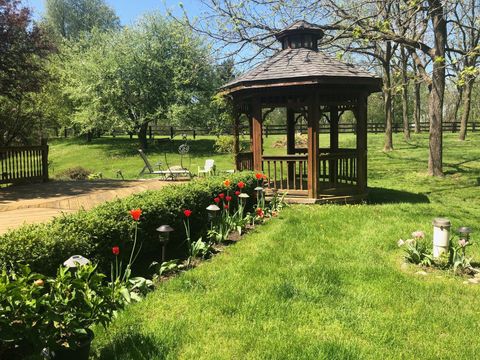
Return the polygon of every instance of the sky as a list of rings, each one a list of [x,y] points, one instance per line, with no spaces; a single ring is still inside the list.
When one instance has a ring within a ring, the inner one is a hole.
[[[193,17],[199,14],[201,7],[200,1],[196,0],[186,0],[182,1],[176,0],[105,0],[115,11],[120,20],[123,25],[128,25],[134,22],[137,18],[146,13],[150,12],[159,11],[165,15],[168,8],[174,14],[179,15],[182,13],[178,4],[182,3],[189,16]],[[24,0],[21,2],[33,9],[35,19],[41,18],[44,8],[44,0]]]

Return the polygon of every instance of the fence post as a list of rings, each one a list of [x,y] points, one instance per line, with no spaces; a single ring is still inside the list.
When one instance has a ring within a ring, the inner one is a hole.
[[[152,126],[149,126],[148,130],[149,128],[149,138],[150,140],[154,138],[153,137]]]
[[[453,133],[457,131],[457,122],[453,122],[452,127],[452,131]]]
[[[174,135],[174,129],[172,125],[170,128],[170,138],[173,139]]]
[[[193,129],[193,137],[194,141],[196,138],[196,131],[197,130]]]
[[[268,132],[269,127],[267,124],[265,127],[265,137],[268,138],[268,136],[269,130]]]
[[[49,147],[46,139],[42,138],[41,140],[42,150],[41,149],[42,155],[42,172],[43,182],[47,182],[49,180],[48,167],[48,157]]]

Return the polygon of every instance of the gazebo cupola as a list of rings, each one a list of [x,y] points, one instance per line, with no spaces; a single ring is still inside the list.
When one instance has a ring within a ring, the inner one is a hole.
[[[303,21],[298,21],[274,35],[283,48],[260,64],[222,87],[223,93],[233,100],[236,116],[234,129],[236,162],[237,170],[249,170],[262,171],[267,177],[267,191],[287,192],[287,200],[307,203],[334,201],[350,202],[362,200],[367,194],[367,99],[370,94],[381,90],[381,79],[362,69],[328,56],[317,48],[324,34],[320,26]],[[264,153],[263,138],[264,118],[275,108],[285,108],[287,135],[285,155],[268,155],[268,148]],[[342,115],[350,110],[356,125],[356,137],[354,146],[342,147],[339,138],[339,125]],[[239,123],[242,115],[247,116],[251,138],[251,151],[239,153]],[[308,134],[307,148],[296,146],[295,133],[301,118],[307,122]],[[319,124],[321,120],[329,134],[328,140],[322,137],[323,144],[319,140]]]
[[[281,42],[283,50],[288,49],[304,48],[313,50],[318,51],[318,41],[322,38],[324,33],[322,29],[318,26],[309,23],[305,21],[298,21],[289,27],[281,31],[275,35],[277,40]]]

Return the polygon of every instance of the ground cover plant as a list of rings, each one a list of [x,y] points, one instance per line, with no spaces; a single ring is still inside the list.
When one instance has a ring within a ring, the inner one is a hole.
[[[370,136],[369,167],[371,192],[368,205],[338,206],[311,206],[293,205],[258,230],[248,235],[238,244],[199,267],[164,283],[141,304],[131,306],[115,320],[106,332],[99,331],[93,345],[95,356],[102,359],[246,358],[289,359],[414,359],[453,359],[474,358],[480,349],[478,342],[465,340],[480,329],[475,305],[479,287],[463,284],[462,278],[449,273],[430,272],[426,275],[417,275],[417,266],[403,266],[403,251],[396,245],[399,238],[416,228],[431,234],[433,217],[444,216],[452,220],[452,230],[466,224],[473,228],[472,239],[479,231],[480,204],[476,201],[480,196],[480,155],[479,136],[474,134],[468,143],[459,143],[453,135],[447,134],[445,159],[447,175],[444,179],[429,178],[424,171],[428,144],[427,135],[416,136],[409,144],[397,139],[397,150],[392,153],[380,152],[381,136]],[[469,253],[475,260],[480,258],[479,247],[471,246]]]

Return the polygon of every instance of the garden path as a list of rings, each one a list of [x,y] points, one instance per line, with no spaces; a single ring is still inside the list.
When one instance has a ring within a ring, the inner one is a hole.
[[[135,180],[131,181],[111,180],[79,181],[54,181],[46,183],[13,186],[0,189],[0,234],[7,232],[7,230],[16,228],[24,224],[44,222],[64,213],[71,213],[83,209],[87,210],[106,201],[122,198],[132,194],[148,190],[159,189],[173,182],[169,181],[160,181],[156,179],[149,180]]]

